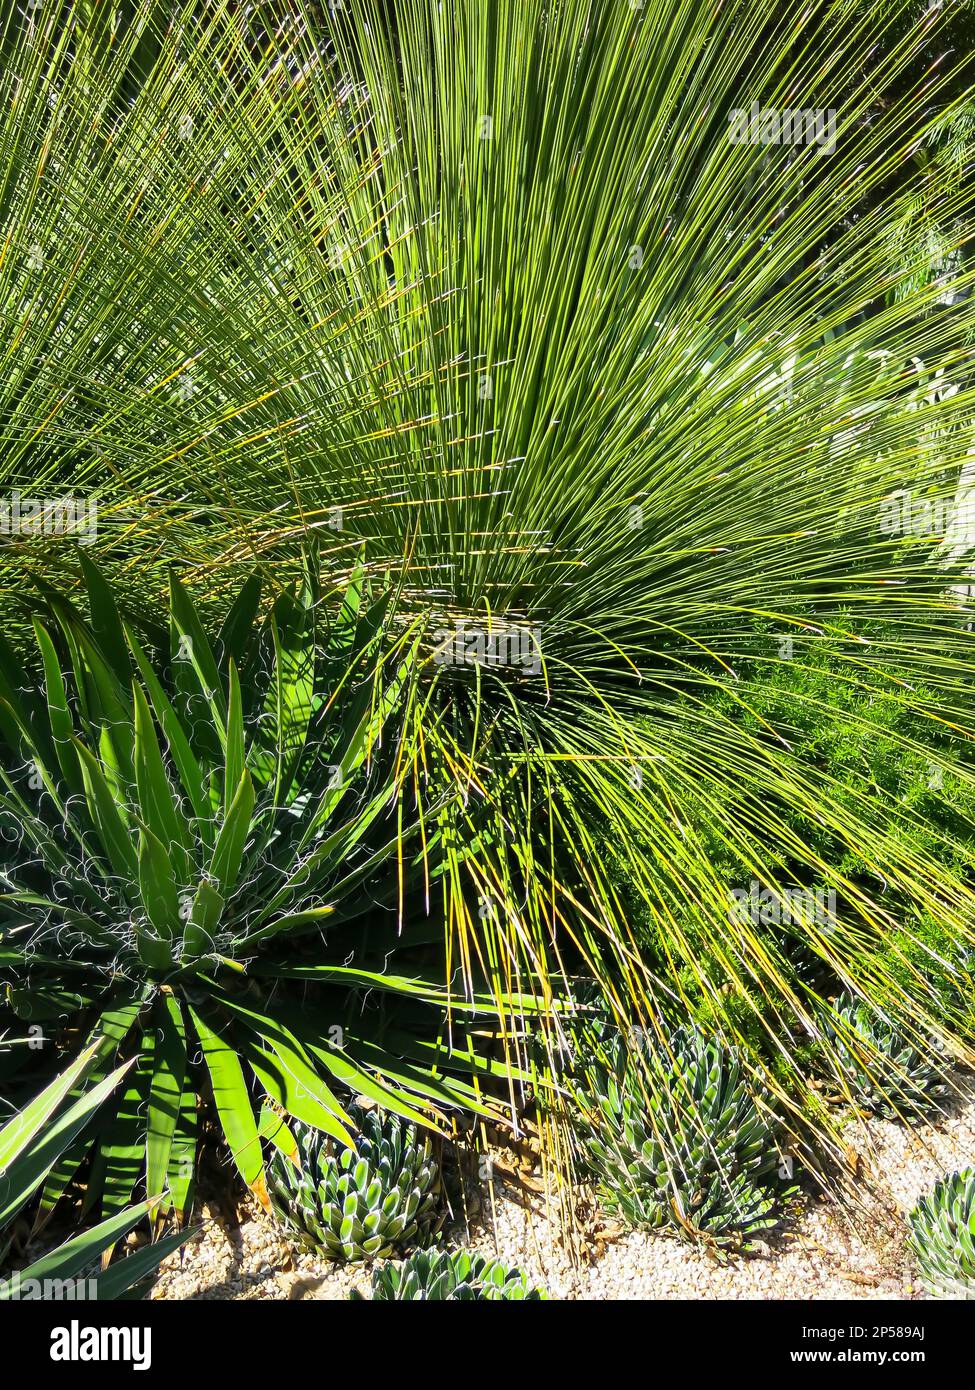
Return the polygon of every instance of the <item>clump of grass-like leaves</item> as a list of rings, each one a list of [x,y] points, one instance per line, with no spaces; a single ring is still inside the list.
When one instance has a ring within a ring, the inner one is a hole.
[[[779,1097],[803,1108],[801,1040],[815,1027],[815,1004],[758,923],[729,924],[728,887],[707,846],[716,839],[772,894],[814,880],[843,901],[825,948],[806,919],[795,929],[879,1010],[895,1002],[923,1035],[941,1027],[932,995],[877,948],[932,916],[950,942],[970,939],[975,897],[964,865],[945,873],[915,804],[896,806],[869,780],[852,797],[820,763],[814,741],[794,752],[788,714],[752,721],[754,691],[784,664],[836,660],[835,687],[890,701],[911,718],[890,737],[905,754],[928,757],[930,730],[954,731],[937,764],[969,784],[973,672],[966,527],[954,506],[968,486],[975,307],[963,48],[944,59],[950,7],[811,5],[590,4],[590,0],[400,0],[242,7],[228,0],[145,4],[75,8],[66,18],[11,9],[0,34],[3,243],[0,301],[9,346],[0,378],[0,454],[6,488],[98,500],[97,551],[128,575],[134,603],[159,599],[164,561],[178,554],[201,596],[219,600],[233,572],[257,556],[286,570],[310,529],[322,537],[325,567],[347,576],[365,542],[368,567],[393,577],[400,633],[423,619],[427,656],[457,631],[532,634],[517,660],[431,662],[405,720],[420,761],[463,793],[441,824],[442,870],[429,886],[443,906],[451,967],[485,977],[518,1045],[518,1014],[503,999],[585,959],[645,1022],[702,1005],[761,1066],[774,1055]],[[728,138],[750,105],[835,111],[835,141],[774,145]],[[601,847],[608,837],[663,943],[660,970],[647,974]],[[12,579],[58,567],[60,541],[21,532],[0,558]],[[802,840],[797,817],[829,827],[828,854]],[[873,642],[848,639],[876,621],[885,631]],[[850,740],[871,738],[868,720],[854,720]]]

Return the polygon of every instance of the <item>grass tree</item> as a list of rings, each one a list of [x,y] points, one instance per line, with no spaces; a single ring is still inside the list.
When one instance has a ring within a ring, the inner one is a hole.
[[[310,531],[337,577],[351,571],[364,544],[368,571],[396,585],[400,631],[422,622],[425,664],[411,737],[462,792],[443,831],[447,964],[486,977],[498,1000],[589,961],[649,1024],[704,1002],[798,1110],[805,1104],[800,1042],[812,1035],[830,1058],[821,989],[799,981],[769,913],[734,910],[754,880],[774,905],[793,887],[825,890],[827,914],[796,907],[791,933],[879,1011],[905,1017],[916,1041],[965,1051],[913,964],[902,970],[888,948],[920,917],[937,919],[943,952],[970,939],[975,899],[965,874],[944,864],[972,827],[965,811],[937,845],[914,835],[931,810],[865,774],[848,795],[796,727],[831,702],[804,674],[826,663],[847,701],[850,744],[869,746],[876,700],[897,709],[890,755],[930,769],[936,801],[971,788],[971,663],[964,498],[972,456],[972,259],[963,59],[946,51],[916,75],[951,21],[951,9],[814,0],[804,7],[673,0],[348,0],[342,5],[131,2],[11,12],[2,35],[0,311],[6,328],[0,411],[6,489],[98,501],[95,549],[145,608],[161,590],[163,562],[178,559],[201,599],[218,603],[243,565],[287,570]],[[61,568],[64,540],[19,529],[1,556],[9,583]],[[657,953],[644,962],[611,871],[613,855],[654,925]],[[787,714],[756,712],[766,683],[786,671],[796,680]],[[813,845],[801,822],[829,829],[829,854]]]

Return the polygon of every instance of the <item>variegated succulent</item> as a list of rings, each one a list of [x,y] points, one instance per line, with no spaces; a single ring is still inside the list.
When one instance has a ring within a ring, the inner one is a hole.
[[[916,1038],[909,1037],[904,1029],[849,993],[843,993],[836,1001],[826,1024],[846,1082],[855,1101],[865,1109],[885,1118],[909,1117],[932,1109],[948,1092],[946,1059],[939,1057],[933,1039],[928,1053],[924,1051]]]
[[[922,1286],[934,1297],[975,1301],[975,1169],[970,1168],[944,1177],[917,1204],[910,1216],[908,1243],[916,1258]]]
[[[470,1251],[417,1250],[407,1260],[386,1262],[373,1271],[370,1297],[374,1300],[433,1300],[534,1301],[547,1300],[549,1296],[544,1288],[532,1285],[527,1275],[519,1269],[506,1266],[500,1260]],[[361,1299],[365,1296],[354,1290],[352,1298]]]
[[[442,1222],[440,1171],[431,1138],[414,1124],[394,1114],[352,1105],[348,1112],[357,1130],[354,1149],[342,1146],[322,1132],[305,1126],[292,1126],[299,1149],[300,1168],[278,1152],[269,1167],[269,1195],[276,1215],[301,1244],[343,1261],[360,1261],[388,1255],[428,1240]]]
[[[746,1085],[736,1053],[692,1028],[680,1030],[664,1043],[583,1026],[575,1035],[577,1058],[573,1093],[579,1154],[603,1207],[634,1227],[657,1228],[668,1225],[722,1244],[748,1244],[749,1238],[778,1224],[774,1183],[780,1162],[775,1122],[760,1109]]]

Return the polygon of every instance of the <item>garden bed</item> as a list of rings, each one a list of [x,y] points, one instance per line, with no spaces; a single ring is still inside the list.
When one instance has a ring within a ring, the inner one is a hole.
[[[749,1255],[721,1259],[669,1236],[617,1231],[592,1220],[583,1223],[577,1260],[572,1259],[556,1218],[546,1212],[543,1196],[501,1178],[484,1197],[484,1223],[467,1243],[461,1229],[447,1234],[446,1245],[468,1244],[520,1267],[560,1299],[906,1299],[925,1297],[915,1285],[910,1258],[904,1246],[905,1218],[916,1201],[943,1173],[969,1165],[975,1155],[975,1078],[964,1078],[958,1099],[933,1123],[906,1127],[878,1119],[851,1124],[846,1139],[872,1189],[862,1212],[850,1212],[828,1197],[810,1198],[800,1216]],[[353,1288],[368,1291],[368,1266],[342,1264],[298,1252],[254,1203],[247,1204],[237,1228],[206,1206],[200,1235],[167,1261],[151,1296],[155,1299],[346,1299]]]
[[[0,290],[8,347],[0,391],[0,1077],[0,1299],[339,1300],[745,1299],[798,1300],[975,1298],[975,355],[975,6],[963,0],[684,5],[681,0],[396,0],[58,4],[29,0],[0,25],[4,230]]]

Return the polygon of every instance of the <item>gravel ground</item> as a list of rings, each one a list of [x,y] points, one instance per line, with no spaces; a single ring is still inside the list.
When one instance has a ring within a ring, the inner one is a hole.
[[[855,1125],[846,1136],[861,1158],[864,1172],[873,1175],[875,1190],[865,1211],[855,1216],[830,1199],[811,1200],[789,1227],[751,1254],[720,1261],[708,1252],[667,1236],[625,1233],[589,1222],[574,1261],[560,1238],[558,1222],[546,1214],[543,1198],[513,1175],[495,1181],[493,1202],[485,1199],[485,1221],[469,1243],[524,1268],[556,1297],[574,1299],[906,1299],[923,1296],[913,1287],[910,1263],[903,1246],[904,1219],[919,1196],[947,1171],[975,1163],[975,1081],[967,1080],[958,1101],[935,1123],[909,1128],[877,1120]],[[151,1296],[163,1299],[346,1299],[353,1286],[368,1291],[369,1273],[363,1266],[343,1266],[295,1251],[257,1207],[234,1229],[206,1208],[200,1236],[167,1262]],[[447,1243],[465,1243],[456,1232]]]

